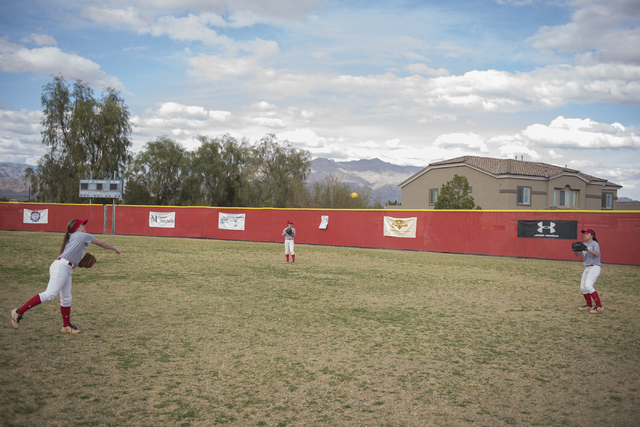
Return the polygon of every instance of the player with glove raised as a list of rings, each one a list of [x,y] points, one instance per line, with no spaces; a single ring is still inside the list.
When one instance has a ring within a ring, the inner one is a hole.
[[[296,231],[293,227],[292,221],[288,221],[287,226],[283,231],[282,236],[286,237],[285,238],[285,251],[286,263],[289,263],[289,256],[291,253],[292,260],[292,264],[295,264],[294,239],[296,235]]]
[[[50,275],[48,286],[44,292],[37,294],[21,307],[11,310],[10,315],[11,324],[14,329],[18,329],[24,313],[43,302],[51,301],[60,293],[60,306],[63,322],[62,333],[73,334],[82,333],[75,326],[70,323],[70,306],[72,298],[71,293],[73,268],[78,267],[91,268],[97,259],[88,252],[83,258],[83,254],[91,243],[106,249],[113,250],[119,255],[121,250],[87,233],[86,226],[87,220],[72,219],[67,225],[67,230],[65,234],[58,258],[54,260],[49,269]]]
[[[581,231],[584,237],[584,243],[576,242],[572,243],[572,249],[576,256],[583,255],[583,263],[585,267],[581,281],[581,290],[585,299],[586,303],[580,310],[589,310],[591,314],[602,314],[604,310],[597,292],[594,287],[594,285],[601,272],[601,255],[600,248],[594,229],[586,229]]]

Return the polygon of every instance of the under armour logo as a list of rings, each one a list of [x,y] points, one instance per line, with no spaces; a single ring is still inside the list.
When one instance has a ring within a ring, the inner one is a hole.
[[[538,227],[539,225],[538,232],[542,234],[544,229],[548,229],[550,233],[554,233],[555,232],[555,228],[554,228],[556,224],[553,222],[548,223],[551,225],[547,226],[544,226],[542,221],[540,222],[538,222]]]

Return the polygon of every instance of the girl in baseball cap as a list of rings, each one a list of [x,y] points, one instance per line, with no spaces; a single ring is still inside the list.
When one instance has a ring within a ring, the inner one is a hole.
[[[34,296],[21,307],[11,310],[10,315],[11,326],[15,329],[19,328],[21,319],[26,311],[44,302],[50,301],[60,294],[60,308],[63,320],[63,326],[60,332],[67,334],[78,334],[82,332],[78,328],[70,323],[70,315],[72,276],[73,269],[78,265],[90,243],[97,245],[105,249],[113,250],[119,255],[121,250],[107,243],[96,238],[87,232],[86,227],[88,220],[73,219],[67,223],[67,228],[58,257],[54,260],[49,269],[50,277],[46,290]]]
[[[588,228],[580,231],[583,233],[585,249],[584,251],[575,253],[576,256],[583,255],[583,264],[585,267],[581,281],[581,290],[585,299],[586,303],[580,310],[589,310],[591,314],[602,314],[604,310],[597,292],[594,287],[594,285],[601,272],[601,255],[599,243],[596,238],[596,232],[592,229]]]

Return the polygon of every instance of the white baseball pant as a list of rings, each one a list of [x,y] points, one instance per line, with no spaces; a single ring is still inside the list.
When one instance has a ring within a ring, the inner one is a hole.
[[[294,249],[294,240],[285,240],[285,255],[289,254],[293,255],[295,254]]]
[[[60,307],[70,307],[72,299],[71,293],[72,283],[72,275],[73,269],[69,264],[67,260],[61,259],[53,262],[50,267],[50,278],[46,290],[39,294],[42,303],[43,302],[52,301],[60,293]]]
[[[581,290],[583,294],[591,294],[595,292],[594,285],[601,272],[601,266],[594,266],[586,267],[583,273],[581,281]]]

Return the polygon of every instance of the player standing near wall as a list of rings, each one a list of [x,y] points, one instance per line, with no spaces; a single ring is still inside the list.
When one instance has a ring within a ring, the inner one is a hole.
[[[47,288],[44,292],[37,294],[21,307],[10,311],[10,317],[11,325],[14,329],[18,329],[21,320],[25,312],[43,302],[51,301],[60,293],[60,307],[64,323],[60,333],[77,334],[82,332],[70,323],[70,306],[72,298],[71,293],[73,268],[75,268],[82,259],[89,242],[105,249],[113,250],[119,255],[121,250],[101,240],[86,232],[86,224],[88,220],[74,219],[68,222],[67,229],[58,258],[50,266],[50,277]]]
[[[591,229],[581,230],[584,238],[584,247],[582,252],[574,251],[576,256],[583,255],[584,259],[583,263],[585,267],[581,281],[581,290],[585,299],[586,303],[580,310],[590,310],[590,314],[600,314],[604,311],[598,294],[594,287],[594,285],[601,272],[601,256],[600,247],[596,237],[595,231]],[[594,304],[592,307],[592,298]]]
[[[293,227],[292,221],[288,221],[287,226],[283,231],[282,236],[285,236],[285,251],[286,263],[289,263],[289,254],[291,254],[292,260],[292,264],[295,264],[294,239],[296,235],[296,231]]]

